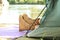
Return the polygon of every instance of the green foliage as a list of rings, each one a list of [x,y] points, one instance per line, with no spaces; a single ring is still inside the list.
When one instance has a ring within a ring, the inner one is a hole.
[[[34,0],[22,0],[22,2],[19,0],[8,0],[10,4],[22,4],[20,3],[26,4],[24,3],[29,4],[45,4],[45,0],[36,0],[38,1]]]
[[[15,4],[15,0],[8,0],[10,4]]]

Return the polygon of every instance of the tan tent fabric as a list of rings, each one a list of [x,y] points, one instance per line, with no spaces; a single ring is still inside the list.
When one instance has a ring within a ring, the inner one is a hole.
[[[20,31],[25,30],[29,30],[30,27],[34,21],[35,20],[30,18],[25,14],[21,15],[19,17],[19,29]],[[39,23],[39,18],[38,18],[33,25],[31,29],[32,30],[34,30],[36,25],[40,24]]]
[[[2,4],[2,0],[0,0],[0,4]]]

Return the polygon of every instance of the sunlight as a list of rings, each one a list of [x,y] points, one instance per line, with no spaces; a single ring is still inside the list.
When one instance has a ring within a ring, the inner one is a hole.
[[[3,7],[2,8],[2,14],[0,16],[0,23],[16,23],[16,20],[18,21],[17,17],[16,19],[16,14],[14,11],[12,14],[12,12],[9,13],[9,4],[7,0],[2,0]],[[14,13],[15,13],[15,14],[13,14]]]
[[[0,38],[0,40],[8,40],[5,38]]]

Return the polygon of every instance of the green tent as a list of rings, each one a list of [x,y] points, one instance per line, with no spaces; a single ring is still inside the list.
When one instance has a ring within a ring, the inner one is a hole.
[[[40,24],[39,28],[36,29],[27,34],[28,37],[59,37],[60,35],[60,0],[49,0],[45,3],[48,3],[47,7],[47,11],[46,11],[44,16],[42,17],[46,16],[45,20],[41,23],[43,24]],[[50,2],[51,2],[51,3],[50,4]]]

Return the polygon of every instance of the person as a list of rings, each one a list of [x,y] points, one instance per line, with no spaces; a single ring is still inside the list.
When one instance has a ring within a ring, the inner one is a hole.
[[[19,31],[28,30],[34,30],[37,26],[38,25],[41,23],[39,22],[40,20],[40,18],[37,18],[34,24],[33,23],[35,19],[33,19],[29,18],[27,14],[22,14],[24,15],[20,15],[19,18]],[[30,28],[32,29],[29,29],[31,25],[33,26]],[[33,24],[34,25],[32,25],[32,24]]]

